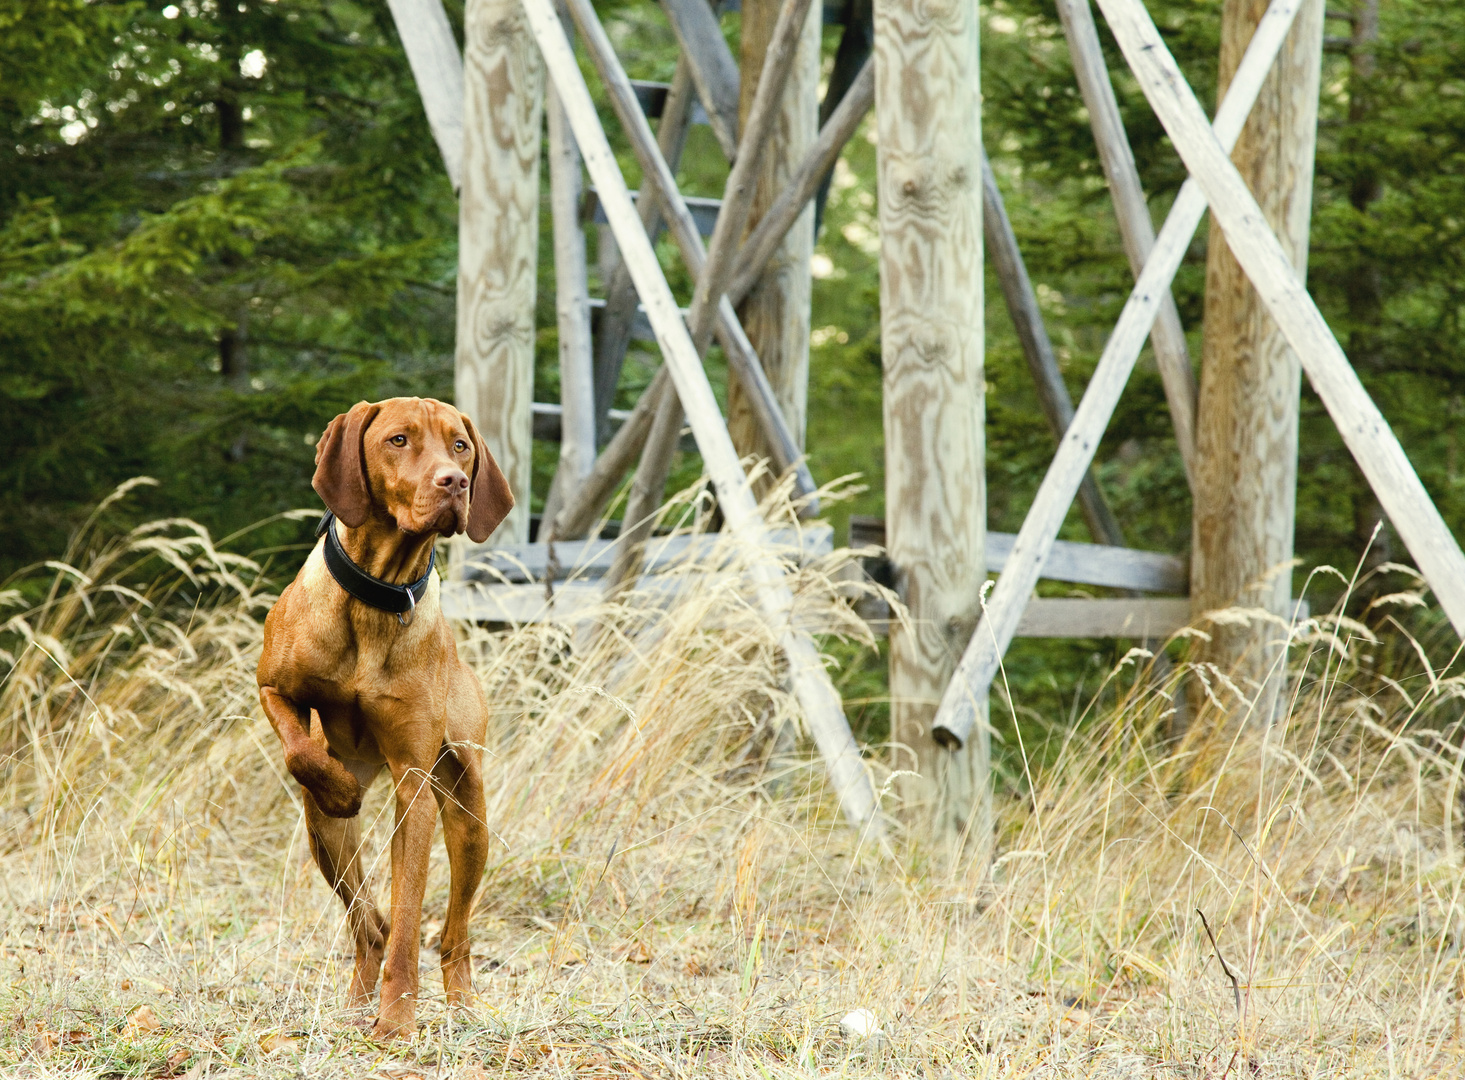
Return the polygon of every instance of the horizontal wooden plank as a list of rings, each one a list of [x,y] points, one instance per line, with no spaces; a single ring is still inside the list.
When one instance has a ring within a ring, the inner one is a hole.
[[[700,234],[704,237],[711,237],[721,204],[721,199],[682,196],[689,210]],[[605,225],[609,223],[599,199],[598,191],[593,185],[586,189],[582,203],[581,216],[582,223],[589,224]],[[631,191],[632,200],[638,199],[638,192]]]
[[[559,442],[562,436],[562,406],[557,403],[533,402],[532,407],[532,437],[537,440]],[[628,410],[612,409],[608,411],[612,432],[617,431],[630,415]],[[691,453],[697,450],[695,441],[688,429],[684,431],[678,446],[681,451]]]
[[[1080,542],[1055,541],[1040,576],[1045,579],[1112,588],[1186,596],[1189,590],[1189,560],[1177,555]],[[878,518],[858,516],[850,518],[850,541],[853,546],[884,546],[884,522]],[[988,573],[1001,573],[1015,541],[1014,533],[988,532],[985,555]]]
[[[542,582],[548,567],[548,545],[541,542],[484,549],[469,556],[462,574],[465,581],[521,583]],[[618,541],[606,539],[556,542],[555,555],[560,567],[555,580],[593,581],[604,576],[615,556]],[[646,570],[650,573],[713,557],[716,547],[727,538],[717,534],[681,535],[655,538],[647,543]],[[817,522],[804,529],[769,529],[770,550],[778,557],[802,562],[830,553],[833,549],[833,529],[827,523]]]
[[[1190,600],[1183,598],[1038,598],[1029,599],[1019,622],[1015,637],[1069,639],[1105,638],[1166,639],[1191,622]],[[856,610],[878,636],[887,636],[890,617],[888,605],[882,598],[866,596],[856,602]],[[1300,621],[1310,617],[1307,601],[1297,601],[1294,619]]]

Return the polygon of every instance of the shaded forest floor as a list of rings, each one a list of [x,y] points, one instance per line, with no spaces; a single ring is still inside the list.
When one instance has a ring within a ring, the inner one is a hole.
[[[884,851],[842,827],[811,749],[775,737],[796,710],[781,686],[775,644],[731,585],[690,590],[669,607],[635,596],[600,614],[607,633],[571,652],[563,627],[464,632],[462,645],[494,702],[486,783],[495,842],[473,928],[477,1003],[456,1014],[445,1009],[433,948],[446,897],[446,859],[437,843],[426,902],[420,1034],[408,1043],[373,1044],[342,1006],[351,955],[340,910],[307,857],[296,794],[254,700],[253,668],[265,595],[252,563],[217,552],[200,529],[163,523],[124,536],[81,539],[41,594],[9,594],[8,670],[0,687],[0,1072],[10,1076],[623,1077],[850,1075],[1108,1077],[1460,1076],[1464,1068],[1458,683],[1439,670],[1382,683],[1359,666],[1373,643],[1362,625],[1325,617],[1293,629],[1291,711],[1272,728],[1246,722],[1245,691],[1208,672],[1215,698],[1182,742],[1164,739],[1170,692],[1136,656],[1113,674],[1097,709],[1034,744],[999,746],[1022,782],[999,788],[995,856],[956,853],[900,826]],[[861,632],[834,582],[844,552],[799,571],[800,616],[856,639]],[[871,747],[869,764],[888,811],[899,811],[886,747]],[[884,1033],[871,1039],[841,1035],[840,1017],[868,1008]],[[365,806],[377,854],[388,839],[380,784]],[[1201,736],[1222,713],[1234,721],[1228,735]]]

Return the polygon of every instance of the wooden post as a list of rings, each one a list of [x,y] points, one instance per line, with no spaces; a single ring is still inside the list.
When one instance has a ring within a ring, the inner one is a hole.
[[[874,103],[874,61],[870,58],[861,69],[848,91],[820,131],[818,137],[784,189],[750,232],[739,252],[727,294],[734,306],[740,304],[761,277],[765,266],[779,249],[785,235],[798,221],[806,204],[815,197],[823,180],[832,170],[843,148],[855,132]]]
[[[983,241],[978,6],[972,3],[935,6],[878,0],[875,5],[875,56],[885,454],[887,544],[899,594],[911,611],[911,627],[892,625],[890,652],[893,739],[912,749],[920,780],[901,785],[909,807],[923,806],[937,814],[937,830],[952,835],[969,829],[979,844],[987,844],[991,829],[987,726],[959,752],[947,755],[929,735],[935,708],[978,619],[985,560]]]
[[[1207,128],[1206,117],[1140,0],[1099,0],[1128,62],[1194,180],[1203,190],[1232,250],[1271,315],[1298,356],[1310,382],[1457,633],[1465,637],[1465,556],[1381,412],[1370,398],[1262,212],[1229,155],[1228,146]],[[1234,84],[1243,82],[1239,70]],[[1274,9],[1285,0],[1273,0]]]
[[[612,406],[639,301],[624,263],[619,261],[606,289],[606,305],[601,314],[595,346],[595,383],[598,440],[603,443],[610,439],[608,412]],[[678,167],[689,127],[695,91],[692,83],[690,62],[684,57],[680,57],[666,98],[657,134],[657,144],[673,175]],[[662,200],[653,184],[644,184],[636,205],[643,225],[654,242],[662,223]]]
[[[1076,77],[1086,106],[1110,191],[1124,247],[1134,275],[1137,279],[1155,244],[1155,233],[1136,166],[1119,111],[1088,0],[1058,0],[1058,10],[1065,29]],[[1172,295],[1167,292],[1150,335],[1176,435],[1177,444],[1189,484],[1194,485],[1194,453],[1197,391],[1184,332]]]
[[[455,390],[458,406],[474,421],[509,482],[517,504],[489,541],[527,543],[529,529],[540,141],[543,75],[540,56],[518,0],[469,0],[465,11],[463,180],[461,192]]]
[[[523,0],[524,8],[565,105],[588,170],[596,184],[606,212],[658,340],[678,396],[688,416],[731,533],[755,552],[764,552],[767,531],[696,350],[650,242],[640,222],[574,56],[549,0]],[[790,681],[830,775],[831,781],[848,821],[874,835],[883,834],[876,795],[842,710],[842,705],[810,637],[792,625],[793,598],[776,559],[766,551],[751,567],[756,602],[777,636],[788,663]]]
[[[734,162],[739,141],[738,106],[740,90],[740,73],[722,34],[718,18],[706,0],[663,0],[663,6],[681,50],[691,67],[691,75],[715,136],[729,162]]]
[[[1292,573],[1285,565],[1293,556],[1300,379],[1300,363],[1226,243],[1224,234],[1213,217],[1209,240],[1192,545],[1191,597],[1193,618],[1232,605],[1263,609],[1283,618],[1290,617]],[[1324,0],[1305,0],[1232,156],[1300,277],[1305,280],[1317,125]],[[1202,624],[1212,640],[1198,644],[1199,657],[1244,677],[1241,685],[1259,686],[1255,717],[1270,721],[1285,677],[1284,634],[1271,624],[1254,622],[1247,624]],[[1224,93],[1266,7],[1264,0],[1227,0],[1223,8],[1219,92]]]
[[[455,191],[461,187],[464,89],[462,63],[457,44],[440,0],[387,0],[415,78],[430,127],[444,160],[446,172]]]
[[[768,47],[767,64],[758,81],[737,156],[725,185],[725,193],[703,267],[689,266],[697,281],[686,323],[699,356],[705,353],[722,310],[726,307],[725,290],[734,265],[737,246],[751,211],[758,168],[779,113],[783,89],[800,49],[812,0],[783,0]],[[607,588],[636,575],[639,567],[639,547],[650,534],[654,513],[660,505],[680,431],[682,417],[671,387],[665,388],[658,403],[653,426],[642,454],[625,512],[624,551],[607,578]]]
[[[551,88],[545,93],[551,178],[551,194],[562,413],[559,464],[545,502],[543,520],[552,522],[561,506],[574,496],[592,470],[596,455],[596,414],[585,243],[579,216],[582,184],[580,155],[557,93]],[[568,14],[561,12],[561,22],[568,22]]]
[[[1171,284],[1206,209],[1206,197],[1194,175],[1182,187],[1098,363],[1078,407],[1019,532],[975,634],[942,697],[931,734],[943,746],[960,749],[981,732],[988,689],[1013,636],[1076,493]],[[1224,151],[1233,146],[1302,0],[1274,0],[1216,114],[1213,138]]]
[[[806,204],[739,310],[740,320],[759,359],[798,447],[804,448],[807,409],[812,280],[810,265],[814,242],[814,209]],[[818,138],[821,11],[811,6],[800,35],[790,71],[778,101],[778,113],[760,157],[748,225],[755,227],[796,173],[799,164]],[[741,81],[740,124],[746,129],[765,58],[781,8],[779,0],[743,0],[741,23]],[[729,430],[740,455],[770,456],[750,404],[740,387],[729,385],[727,411]]]

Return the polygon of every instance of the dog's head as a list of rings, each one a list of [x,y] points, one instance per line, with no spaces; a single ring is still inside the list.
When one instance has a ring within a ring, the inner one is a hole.
[[[374,513],[392,521],[399,530],[414,534],[436,533],[447,536],[466,531],[474,542],[484,542],[515,504],[507,482],[471,421],[454,407],[433,399],[395,398],[376,403],[360,402],[331,421],[317,444],[313,486],[331,512],[349,528],[361,527]]]

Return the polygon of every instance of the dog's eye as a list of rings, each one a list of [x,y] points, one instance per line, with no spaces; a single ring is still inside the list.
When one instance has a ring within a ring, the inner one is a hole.
[[[400,447],[404,447],[407,443],[407,436],[400,434],[390,437],[389,442],[395,446]]]
[[[467,444],[464,440],[460,439],[454,442],[454,450],[460,453],[466,451],[468,448]]]

